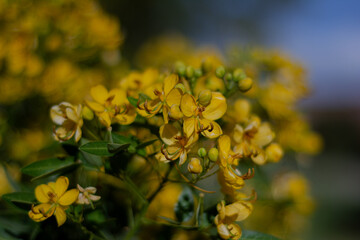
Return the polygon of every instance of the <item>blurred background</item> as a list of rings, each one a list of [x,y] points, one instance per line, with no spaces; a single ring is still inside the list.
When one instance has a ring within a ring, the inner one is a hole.
[[[29,94],[23,90],[35,84],[27,81],[13,87],[4,77],[0,90],[0,134],[0,154],[16,160],[26,157],[32,161],[39,158],[39,154],[30,158],[29,153],[37,153],[41,148],[44,155],[54,147],[44,144],[50,141],[51,125],[47,115],[41,114],[47,111],[50,105],[65,100],[63,94],[75,102],[84,96],[74,89],[88,89],[80,79],[85,79],[93,85],[105,81],[117,81],[128,72],[129,65],[141,69],[138,52],[144,44],[159,36],[169,34],[188,40],[197,46],[214,46],[225,53],[228,46],[262,47],[280,50],[305,67],[309,84],[312,90],[309,96],[300,102],[299,106],[310,122],[314,130],[323,136],[324,144],[322,152],[314,156],[298,156],[300,165],[298,170],[309,179],[312,194],[316,203],[315,213],[310,217],[311,223],[304,234],[304,239],[360,239],[360,225],[357,221],[360,211],[360,109],[360,22],[360,2],[355,0],[270,0],[230,0],[226,1],[206,0],[191,1],[181,0],[161,0],[145,1],[123,0],[119,1],[105,0],[100,1],[105,13],[99,12],[80,0],[73,13],[61,14],[68,9],[51,12],[53,18],[64,24],[60,26],[42,25],[40,29],[57,29],[48,42],[42,41],[48,33],[39,31],[39,44],[42,56],[55,60],[46,69],[44,63],[33,58],[28,62],[37,63],[28,68],[42,70],[26,71],[26,79],[36,77],[42,72],[41,79],[45,85],[50,78],[54,84],[49,84],[43,89],[28,90],[42,94]],[[69,31],[89,32],[89,36],[66,45],[69,49],[59,47],[58,37]],[[7,11],[6,17],[0,17],[0,23],[9,28],[2,28],[2,34],[11,28],[14,17],[19,12],[0,8],[0,12]],[[17,71],[21,62],[14,55],[14,68],[4,75],[19,78]],[[15,141],[15,145],[8,146],[7,138],[16,139],[21,134],[32,143],[26,145],[23,140]],[[24,13],[24,29],[33,29],[31,15],[27,19]],[[47,19],[48,9],[37,8],[37,14]],[[79,24],[79,28],[73,29],[74,21],[89,23],[86,30],[80,29],[85,24]],[[77,86],[73,89],[63,88],[69,81]],[[71,54],[73,49],[85,54],[76,57]],[[23,130],[9,131],[15,126],[23,126]],[[46,133],[40,131],[44,126],[50,130]],[[0,46],[7,41],[4,36],[0,41]],[[20,39],[25,41],[27,35],[23,34]],[[5,122],[12,122],[14,126],[7,126]],[[13,94],[6,95],[10,88]],[[46,101],[48,105],[37,104]],[[5,50],[0,48],[0,56]],[[34,121],[29,122],[29,114]],[[18,99],[25,100],[19,104]],[[89,57],[89,49],[93,49]],[[10,95],[18,97],[11,99]],[[22,44],[20,40],[14,42]]]
[[[356,0],[278,0],[266,1],[262,0],[244,1],[231,0],[227,1],[206,0],[192,1],[173,0],[137,1],[126,0],[116,4],[112,1],[102,2],[105,8],[120,19],[127,40],[123,47],[123,54],[131,58],[144,41],[163,33],[177,33],[185,36],[199,45],[213,45],[223,50],[226,45],[240,44],[281,49],[299,62],[305,67],[312,92],[308,98],[301,101],[300,106],[306,113],[314,129],[324,137],[324,147],[322,152],[304,165],[302,171],[310,179],[312,193],[317,203],[317,208],[311,219],[312,223],[306,239],[358,239],[360,235],[360,225],[357,220],[360,213],[360,145],[360,24],[360,2]]]

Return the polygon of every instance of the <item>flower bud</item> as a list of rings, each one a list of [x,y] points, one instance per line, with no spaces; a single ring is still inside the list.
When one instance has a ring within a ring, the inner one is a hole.
[[[203,90],[199,93],[198,98],[198,100],[201,105],[206,106],[210,104],[212,97],[212,92],[209,90]]]
[[[208,155],[209,159],[213,162],[216,162],[218,158],[219,152],[217,148],[211,148],[208,153]]]
[[[190,66],[189,65],[186,69],[186,75],[189,79],[190,78],[194,76],[194,68]]]
[[[225,68],[223,66],[219,66],[215,71],[215,75],[219,78],[223,78],[225,74]]]
[[[176,88],[181,90],[183,94],[186,93],[186,89],[184,85],[185,84],[179,83],[175,85],[175,89]]]
[[[192,158],[189,163],[188,166],[188,171],[191,173],[197,174],[201,173],[203,169],[199,158]]]
[[[243,69],[238,68],[234,70],[233,75],[234,81],[238,82],[239,81],[246,78],[247,77],[244,71],[243,70]]]
[[[205,157],[207,153],[205,148],[199,148],[198,151],[199,158],[200,157],[202,158]]]
[[[176,74],[177,72],[180,76],[184,76],[186,72],[186,67],[184,63],[182,62],[176,62],[175,64],[175,68]]]
[[[170,118],[176,120],[178,120],[182,118],[183,116],[183,114],[180,109],[179,105],[173,104],[170,108],[169,114],[168,112]]]
[[[251,89],[253,82],[251,78],[247,77],[248,78],[243,79],[238,82],[238,84],[240,91],[245,92],[246,92]]]
[[[91,120],[94,118],[94,114],[92,110],[91,110],[86,106],[84,106],[82,112],[82,114],[83,118],[90,121]]]
[[[202,71],[206,73],[211,71],[213,67],[212,64],[212,62],[208,60],[204,60],[206,61],[203,61],[201,66],[202,70]]]
[[[232,81],[233,76],[232,75],[231,73],[226,73],[225,76],[225,80],[228,81]]]
[[[201,77],[203,74],[201,69],[196,69],[194,72],[194,76],[197,77]]]
[[[279,162],[283,155],[283,151],[280,145],[276,143],[272,143],[268,146],[267,146],[265,151],[267,156],[267,160],[270,162]]]

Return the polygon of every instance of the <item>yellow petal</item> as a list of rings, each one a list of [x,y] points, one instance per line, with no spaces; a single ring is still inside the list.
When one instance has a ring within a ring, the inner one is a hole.
[[[257,153],[258,152],[256,155],[252,155],[251,158],[256,164],[261,165],[265,164],[267,159],[266,156],[265,152],[261,149],[257,149]]]
[[[121,105],[125,103],[126,103],[127,98],[126,96],[126,92],[124,90],[120,89],[113,89],[109,92],[108,96],[110,97],[114,96],[114,97],[111,103],[114,105]]]
[[[253,209],[253,207],[251,203],[243,201],[239,201],[226,206],[225,209],[226,213],[226,217],[230,218],[231,220],[228,221],[241,221],[247,218],[251,213]]]
[[[58,202],[62,205],[65,206],[71,205],[73,203],[77,200],[79,194],[79,190],[77,189],[71,189],[63,194],[61,198],[60,198]]]
[[[187,137],[192,136],[195,130],[195,127],[196,119],[192,117],[188,118],[184,118],[183,125],[183,130],[185,134]]]
[[[53,215],[55,208],[50,204],[43,203],[31,208],[33,209],[31,209],[28,213],[29,217],[33,220],[37,222],[43,221]]]
[[[174,126],[171,124],[165,124],[161,126],[159,131],[160,137],[165,144],[170,145],[174,145],[176,142],[175,136],[181,136],[181,132]]]
[[[274,138],[274,134],[270,127],[271,126],[267,123],[263,123],[259,128],[257,133],[254,137],[252,141],[255,144],[260,147],[262,147],[270,143]]]
[[[78,122],[78,117],[74,109],[72,108],[67,108],[66,111],[66,115],[68,118],[69,119],[73,121],[74,122]]]
[[[228,230],[226,225],[224,224],[219,224],[218,226],[217,224],[217,228],[218,234],[219,234],[221,238],[226,239],[230,239],[231,236],[229,230]]]
[[[242,231],[239,225],[234,223],[228,225],[228,230],[229,228],[232,237],[230,238],[233,240],[239,240],[241,238],[242,232]]]
[[[111,118],[108,112],[101,112],[103,113],[98,113],[97,115],[100,121],[104,126],[109,127],[111,126]]]
[[[69,181],[67,177],[63,176],[61,176],[56,180],[55,185],[55,189],[54,189],[56,194],[60,199],[63,194],[64,194],[67,189],[69,185]]]
[[[186,117],[190,117],[194,115],[197,107],[195,100],[193,96],[189,94],[184,94],[181,99],[181,109],[183,113]]]
[[[201,132],[202,135],[208,138],[215,138],[219,137],[223,133],[221,128],[219,124],[218,124],[214,121],[209,120],[205,119],[200,119],[200,123],[203,127],[204,128],[208,128],[208,129]]]
[[[230,151],[231,147],[231,141],[230,137],[226,135],[223,135],[219,137],[218,142],[218,147],[220,158],[224,163],[227,162],[227,159],[229,156]]]
[[[75,133],[75,140],[77,143],[80,139],[82,134],[82,131],[80,127],[77,127],[77,129]]]
[[[85,101],[88,107],[92,110],[96,112],[103,112],[105,111],[105,107],[102,105],[96,102],[90,101]]]
[[[55,194],[52,188],[45,184],[41,184],[35,188],[35,196],[38,201],[42,203],[48,203],[50,200],[50,195],[54,195]]]
[[[63,122],[67,119],[63,117],[63,114],[59,106],[57,105],[53,106],[52,106],[50,111],[50,115],[53,122],[58,125],[62,125],[63,123]]]
[[[217,92],[213,92],[212,94],[212,98],[210,104],[206,107],[204,112],[202,112],[202,116],[207,119],[212,120],[216,120],[220,118],[225,114],[227,107],[226,99],[225,98],[221,93]]]
[[[168,114],[169,110],[167,105],[163,105],[163,115],[164,123],[167,124],[168,124],[169,120],[169,118]]]
[[[57,221],[58,227],[59,227],[65,223],[66,219],[66,214],[64,210],[61,206],[57,206],[55,212],[55,216]]]
[[[97,85],[97,86],[91,88],[90,93],[91,97],[97,102],[101,104],[104,104],[108,97],[108,92],[106,88],[105,87],[101,85]]]
[[[182,95],[181,90],[177,88],[173,88],[166,97],[166,102],[168,106],[171,106],[175,104],[176,105],[180,105]]]
[[[179,165],[181,165],[185,163],[187,159],[187,155],[186,151],[182,151],[180,157]]]
[[[117,122],[122,125],[128,125],[134,122],[137,114],[135,108],[132,107],[128,107],[128,109],[125,114],[120,114],[116,115],[115,119],[116,121]]]
[[[164,93],[166,97],[169,93],[175,86],[178,82],[178,75],[174,74],[171,74],[171,75],[165,78],[164,83]]]

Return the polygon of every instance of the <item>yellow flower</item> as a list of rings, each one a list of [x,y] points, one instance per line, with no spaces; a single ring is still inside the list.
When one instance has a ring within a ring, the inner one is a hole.
[[[99,119],[102,124],[109,128],[113,120],[114,121],[122,125],[126,125],[130,124],[135,120],[136,116],[136,111],[134,107],[128,102],[125,91],[121,89],[113,89],[109,92],[103,85],[98,85],[90,89],[90,94],[94,101],[86,101],[87,105],[95,112]]]
[[[58,105],[53,106],[50,111],[50,115],[52,119],[52,121],[56,124],[61,126],[55,129],[54,130],[54,135],[57,140],[64,141],[68,140],[75,135],[75,140],[77,143],[80,139],[82,133],[81,128],[83,124],[82,113],[82,108],[81,104],[76,107],[67,102],[63,102]]]
[[[199,158],[191,158],[191,159],[188,165],[188,170],[190,173],[197,174],[201,173],[203,170],[201,163]]]
[[[269,123],[261,123],[260,118],[253,116],[247,124],[243,127],[238,124],[235,127],[233,137],[234,141],[237,143],[234,148],[234,152],[238,154],[242,157],[251,157],[253,161],[257,164],[261,165],[265,163],[267,159],[265,152],[263,149],[263,147],[269,144],[274,138],[275,134],[271,129]]]
[[[73,204],[77,199],[79,194],[79,190],[75,189],[68,190],[69,181],[67,177],[61,176],[54,182],[50,182],[47,184],[42,184],[36,187],[35,191],[35,195],[36,199],[41,203],[30,210],[28,214],[31,219],[37,222],[45,220],[50,217],[54,214],[56,218],[59,227],[66,222],[66,215],[65,211],[69,205]]]
[[[143,116],[148,118],[153,116],[158,113],[162,110],[164,121],[166,125],[170,119],[168,115],[170,110],[174,106],[180,106],[181,97],[183,93],[181,89],[175,87],[178,82],[178,75],[172,74],[165,78],[161,91],[157,89],[153,90],[156,97],[151,100],[147,100],[143,103],[138,105],[138,113]]]
[[[160,137],[166,145],[166,147],[163,145],[161,152],[158,157],[162,161],[172,161],[180,158],[180,165],[184,164],[187,159],[187,154],[190,150],[192,146],[198,139],[198,135],[193,134],[189,137],[185,136],[182,136],[181,132],[178,128],[171,124],[166,124],[160,127]]]
[[[208,138],[216,138],[222,134],[222,130],[219,124],[214,121],[222,117],[225,113],[227,108],[226,99],[221,93],[217,92],[212,92],[211,94],[210,103],[206,106],[204,106],[190,94],[183,94],[181,101],[181,109],[184,115],[183,130],[187,136],[191,136],[194,132],[196,134],[200,133],[204,136]]]
[[[236,240],[241,238],[242,232],[240,226],[233,222],[237,221],[241,221],[247,218],[251,213],[253,208],[251,203],[244,201],[238,201],[234,203],[225,206],[225,202],[223,201],[217,204],[218,215],[216,216],[214,221],[217,227],[217,231],[221,238],[225,239],[229,239]]]
[[[77,199],[76,203],[79,204],[87,204],[87,205],[91,204],[92,201],[97,201],[101,199],[101,197],[99,196],[93,195],[96,193],[97,189],[94,187],[86,187],[85,189],[83,188],[78,184],[77,183],[77,187],[80,192]]]

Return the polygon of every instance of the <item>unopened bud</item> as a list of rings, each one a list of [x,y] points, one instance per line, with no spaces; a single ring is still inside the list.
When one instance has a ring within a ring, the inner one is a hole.
[[[207,89],[208,90],[203,90],[199,93],[198,98],[199,103],[204,106],[206,106],[210,104],[212,97],[212,93],[211,91]]]
[[[243,79],[238,82],[238,84],[240,91],[245,92],[246,92],[251,89],[253,82],[251,78],[247,77],[248,78]]]
[[[188,170],[190,173],[197,174],[201,173],[203,169],[199,158],[192,158],[189,163],[188,166]]]
[[[183,116],[183,114],[180,109],[179,105],[173,104],[170,108],[169,114],[168,112],[170,118],[176,120],[178,120],[182,118]]]
[[[200,67],[202,67],[202,71],[206,73],[211,71],[213,66],[212,65],[211,61],[207,60],[206,60],[202,62],[202,66]]]
[[[219,78],[223,78],[225,74],[225,68],[223,66],[219,66],[215,71],[215,75]]]
[[[94,118],[94,114],[93,111],[86,106],[84,106],[82,112],[82,114],[83,118],[90,121],[91,120]]]
[[[205,148],[199,148],[198,151],[199,158],[200,157],[202,158],[205,157],[207,153]]]
[[[246,78],[247,77],[244,71],[243,70],[243,69],[238,68],[234,70],[233,75],[234,81],[238,82],[239,81]]]
[[[208,153],[208,155],[209,159],[213,162],[216,162],[218,158],[219,152],[217,148],[211,148]]]
[[[185,84],[179,83],[176,85],[175,84],[175,88],[180,89],[184,95],[185,91],[186,93],[186,89],[184,85]]]
[[[233,77],[231,73],[226,73],[225,76],[225,80],[228,81],[232,81]]]
[[[186,67],[184,63],[182,62],[176,62],[175,64],[175,68],[176,74],[177,72],[180,76],[184,76],[186,72]]]
[[[270,162],[279,162],[283,155],[283,151],[280,145],[276,143],[271,143],[266,149],[265,151],[267,156],[267,160]]]
[[[201,77],[203,74],[201,69],[196,69],[194,72],[194,76],[197,77]]]
[[[186,69],[186,75],[189,79],[190,78],[194,76],[194,68],[190,66],[189,65]]]

